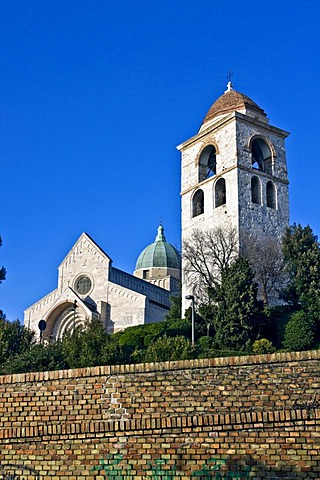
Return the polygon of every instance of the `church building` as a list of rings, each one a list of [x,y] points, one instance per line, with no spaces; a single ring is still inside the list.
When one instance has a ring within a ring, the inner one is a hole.
[[[71,332],[79,325],[97,318],[105,327],[107,332],[111,334],[130,326],[155,322],[163,320],[170,306],[170,296],[177,293],[180,289],[181,260],[179,252],[165,239],[163,226],[160,224],[155,241],[144,249],[137,261],[134,276],[114,267],[110,258],[94,241],[88,234],[83,233],[59,266],[58,271],[58,284],[56,289],[25,310],[24,325],[39,333],[38,325],[40,320],[44,320],[47,324],[42,337],[47,341],[51,341],[61,338],[65,332]]]
[[[245,95],[234,90],[230,81],[227,89],[213,104],[206,115],[197,134],[177,147],[181,154],[182,270],[184,272],[183,243],[192,237],[192,232],[196,229],[203,232],[217,228],[232,228],[236,233],[240,252],[249,233],[257,238],[272,237],[280,241],[285,229],[289,224],[288,181],[285,142],[288,132],[271,125],[263,109]],[[99,319],[109,333],[117,332],[129,326],[162,321],[169,308],[169,297],[180,290],[181,262],[179,252],[165,240],[163,228],[160,224],[155,241],[143,250],[138,259],[133,276],[113,267],[111,258],[84,232],[58,268],[58,287],[25,311],[25,325],[38,332],[39,320],[46,320],[44,336],[48,341],[60,338],[64,332],[71,331],[79,324],[94,318]],[[182,287],[183,311],[190,305],[185,296],[195,295],[193,289],[182,275]]]

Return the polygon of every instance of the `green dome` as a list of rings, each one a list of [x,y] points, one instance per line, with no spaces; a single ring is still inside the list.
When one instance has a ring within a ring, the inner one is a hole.
[[[161,224],[158,228],[158,233],[154,242],[148,246],[143,250],[139,256],[137,261],[135,270],[156,267],[169,268],[176,269],[180,269],[181,259],[179,252],[169,243],[167,242],[163,232],[164,232],[164,228]]]

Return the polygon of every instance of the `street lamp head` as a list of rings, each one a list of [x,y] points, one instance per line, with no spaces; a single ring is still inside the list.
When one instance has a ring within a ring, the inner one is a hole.
[[[187,295],[186,294],[185,299],[190,300],[194,300],[194,296],[192,295]]]

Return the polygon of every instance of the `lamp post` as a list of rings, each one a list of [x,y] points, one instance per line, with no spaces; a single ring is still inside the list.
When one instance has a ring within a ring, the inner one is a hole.
[[[73,335],[75,332],[75,327],[76,311],[77,305],[77,301],[76,299],[73,303],[72,309],[73,313]]]
[[[192,346],[194,346],[195,327],[195,299],[193,295],[186,295],[185,298],[186,300],[190,300],[192,301],[191,306],[192,317],[191,320],[192,326],[191,324],[192,330],[191,336]]]

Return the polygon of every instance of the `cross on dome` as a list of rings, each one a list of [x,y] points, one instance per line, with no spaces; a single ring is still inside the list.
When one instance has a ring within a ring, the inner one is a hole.
[[[225,93],[229,92],[233,90],[233,85],[231,81],[230,80],[227,84],[227,90],[225,90]]]
[[[231,81],[231,76],[232,78],[233,74],[230,70],[227,76],[228,81],[227,86],[227,90],[223,93],[225,93],[229,92],[233,90],[233,85]]]

